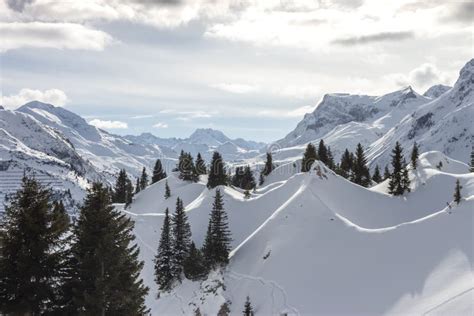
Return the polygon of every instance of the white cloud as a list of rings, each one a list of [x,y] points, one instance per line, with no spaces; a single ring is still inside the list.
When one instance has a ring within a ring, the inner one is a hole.
[[[88,122],[90,124],[97,127],[97,128],[106,129],[126,129],[128,128],[128,124],[125,122],[120,121],[102,120],[98,119],[94,119]]]
[[[168,128],[168,124],[161,122],[159,122],[155,124],[152,126],[155,128]]]
[[[257,91],[258,87],[254,85],[245,84],[231,83],[220,83],[216,84],[212,84],[211,87],[221,90],[233,93],[239,94],[243,94]]]
[[[403,87],[410,85],[412,85],[414,88],[422,91],[436,84],[449,84],[449,80],[448,76],[439,70],[434,64],[429,63],[425,63],[410,71],[408,74],[396,73],[390,74],[385,76],[385,79],[394,83],[396,86]]]
[[[15,49],[26,47],[36,47],[47,48],[68,49],[103,50],[105,46],[112,42],[111,36],[104,32],[89,28],[80,24],[68,23],[23,22],[13,22],[11,23],[0,23],[0,32],[2,35],[2,41],[0,41],[0,52]]]
[[[11,109],[15,109],[31,101],[38,101],[55,105],[56,106],[63,106],[67,103],[68,99],[66,95],[62,90],[56,89],[51,89],[43,91],[39,90],[29,89],[21,89],[19,93],[15,95],[5,96],[1,97],[1,104],[6,108]]]

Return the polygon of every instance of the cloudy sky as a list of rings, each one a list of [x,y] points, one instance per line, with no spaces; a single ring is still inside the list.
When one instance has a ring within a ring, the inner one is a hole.
[[[410,85],[421,93],[434,83],[453,84],[461,67],[474,55],[473,26],[474,1],[366,0],[261,0],[257,1],[203,0],[0,0],[0,44],[2,104],[10,109],[35,99],[63,106],[83,116],[93,124],[118,134],[136,134],[146,131],[162,137],[186,137],[197,127],[210,127],[222,130],[229,136],[268,141],[284,137],[306,113],[313,110],[324,93],[343,92],[379,95]]]

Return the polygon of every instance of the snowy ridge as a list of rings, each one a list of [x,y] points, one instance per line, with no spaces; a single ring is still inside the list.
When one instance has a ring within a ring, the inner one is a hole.
[[[444,311],[449,313],[468,314],[474,311],[471,300],[474,257],[472,239],[474,199],[474,174],[469,174],[467,165],[447,157],[439,152],[428,152],[421,155],[418,170],[410,173],[413,185],[412,192],[403,198],[392,197],[383,192],[383,184],[369,190],[354,184],[338,176],[318,162],[309,174],[297,173],[298,160],[281,165],[268,177],[264,187],[260,188],[246,201],[241,191],[228,187],[222,188],[233,239],[231,261],[224,271],[213,274],[203,282],[185,281],[156,301],[157,288],[153,281],[153,258],[156,252],[164,209],[169,206],[172,211],[177,195],[184,199],[195,243],[201,246],[207,226],[207,216],[211,208],[214,192],[204,187],[205,179],[200,183],[184,183],[171,174],[168,178],[173,195],[171,199],[158,198],[164,194],[164,181],[160,181],[139,194],[127,211],[136,221],[135,231],[145,265],[142,276],[152,290],[147,301],[154,315],[169,314],[191,314],[197,306],[203,314],[215,315],[223,302],[231,300],[231,315],[239,315],[246,296],[250,295],[256,313],[266,315],[287,313],[291,315],[373,315],[390,314],[418,315]],[[456,178],[462,182],[464,199],[458,207],[452,204],[452,194]],[[220,283],[225,283],[225,290],[217,286],[216,294],[210,294],[206,289]],[[441,170],[435,167],[441,159],[444,166]]]

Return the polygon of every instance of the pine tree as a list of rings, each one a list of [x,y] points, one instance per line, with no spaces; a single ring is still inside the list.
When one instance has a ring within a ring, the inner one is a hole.
[[[419,148],[416,142],[415,142],[412,149],[411,156],[411,164],[414,170],[418,169],[417,168],[417,164],[419,155]]]
[[[228,257],[230,250],[231,235],[229,229],[227,215],[224,208],[223,198],[219,189],[217,189],[209,221],[208,230],[204,245],[203,252],[206,258],[206,260],[211,266],[224,265],[228,263]]]
[[[399,142],[396,142],[395,148],[392,151],[392,172],[390,176],[389,187],[389,193],[395,195],[403,195],[406,190],[409,190],[410,181],[408,177],[408,173],[404,165],[403,150]]]
[[[21,188],[10,198],[0,222],[0,315],[40,315],[59,311],[60,303],[63,299],[61,289],[64,282],[65,261],[67,252],[65,235],[69,228],[69,218],[62,203],[51,203],[52,192],[33,178],[24,176]]]
[[[136,181],[135,190],[135,194],[139,193],[140,191],[140,178],[137,178]]]
[[[348,178],[353,165],[353,161],[351,153],[346,148],[341,158],[341,161],[339,167],[339,171],[340,175],[346,178]]]
[[[275,167],[273,164],[273,159],[272,154],[271,152],[267,152],[266,156],[266,160],[264,168],[262,172],[263,176],[267,176],[273,171]]]
[[[130,194],[129,189],[130,189],[129,182],[130,180],[124,168],[119,171],[114,190],[113,201],[115,203],[127,203]]]
[[[389,169],[387,165],[386,164],[384,171],[383,180],[389,179],[391,175]]]
[[[199,179],[199,175],[196,168],[194,164],[194,160],[191,154],[190,153],[182,152],[179,158],[179,177],[181,180],[188,181],[197,182]]]
[[[318,155],[317,154],[316,149],[312,143],[308,143],[302,159],[301,172],[306,172],[310,171],[311,167],[314,162],[314,161],[318,159]]]
[[[220,307],[219,312],[218,310],[217,316],[229,316],[230,314],[230,307],[229,309],[230,302],[224,302]]]
[[[204,258],[200,250],[196,248],[194,242],[191,242],[188,255],[185,259],[183,263],[183,272],[187,279],[193,280],[197,280],[201,279],[205,277],[207,273],[207,269],[204,260]]]
[[[126,183],[126,202],[125,200],[126,205],[130,205],[132,203],[134,194],[134,190],[133,185],[130,179],[127,176]]]
[[[144,168],[143,166],[142,173],[140,179],[140,190],[144,190],[147,187],[148,183],[148,177],[145,166]]]
[[[152,184],[157,182],[167,177],[167,176],[166,172],[165,172],[160,159],[157,159],[153,170],[152,179]]]
[[[202,157],[200,153],[198,153],[196,159],[196,171],[198,175],[202,175],[207,174],[207,169],[205,163],[205,162]]]
[[[87,194],[80,211],[80,215],[74,228],[73,242],[71,246],[70,277],[69,289],[72,296],[70,300],[69,314],[104,315],[142,315],[148,313],[145,304],[145,297],[148,291],[139,275],[144,263],[138,260],[139,250],[138,245],[135,244],[133,231],[134,223],[124,214],[114,208],[111,204],[108,191],[101,183],[93,183]]]
[[[227,183],[227,176],[226,171],[223,160],[221,155],[216,151],[213,155],[208,176],[208,180],[207,187],[210,189],[217,187],[219,185],[226,185]]]
[[[191,242],[191,231],[187,216],[185,212],[182,200],[178,196],[176,203],[176,209],[171,219],[172,242],[173,258],[173,274],[176,279],[181,280],[181,275],[183,268],[183,262],[187,257],[189,253]]]
[[[241,188],[242,186],[243,178],[244,174],[243,167],[239,166],[235,168],[235,173],[232,177],[231,182],[233,186]]]
[[[367,159],[366,161],[364,150],[361,144],[359,142],[356,149],[355,159],[353,162],[351,178],[351,181],[362,186],[367,187],[370,183],[370,175],[369,170],[367,166]]]
[[[328,159],[327,166],[332,170],[336,170],[336,168],[334,158],[330,147],[328,145],[327,147],[327,153]]]
[[[470,156],[471,161],[470,162],[470,172],[473,173],[474,173],[474,147],[473,145],[472,150]]]
[[[246,316],[252,316],[254,315],[253,308],[251,305],[250,299],[248,295],[246,298],[246,301],[244,306],[243,315]]]
[[[320,161],[327,165],[329,161],[328,152],[323,139],[321,139],[319,143],[318,150],[318,156]]]
[[[172,262],[173,258],[172,244],[171,229],[168,207],[165,212],[165,216],[162,227],[161,231],[161,235],[159,243],[157,255],[155,257],[155,282],[159,285],[159,290],[166,291],[170,290],[174,281]]]
[[[171,195],[170,186],[169,188],[168,182],[166,179],[165,186],[165,196],[164,194],[165,199],[168,199]]]
[[[462,199],[461,193],[462,185],[461,187],[460,182],[458,178],[456,181],[456,183],[454,195],[454,200],[458,205],[461,201],[461,197]]]
[[[380,183],[382,180],[381,173],[380,175],[380,170],[378,165],[376,165],[373,176],[372,175],[372,180],[377,183]]]

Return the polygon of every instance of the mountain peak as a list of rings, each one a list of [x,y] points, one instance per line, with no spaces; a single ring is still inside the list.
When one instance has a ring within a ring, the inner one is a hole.
[[[434,99],[437,98],[452,88],[449,86],[444,85],[440,84],[436,84],[438,85],[435,85],[426,90],[424,94],[423,92],[423,96]]]
[[[29,109],[35,108],[39,109],[50,110],[55,108],[57,107],[51,104],[39,101],[35,100],[36,101],[31,101],[25,104],[18,109],[30,108]]]
[[[219,145],[226,142],[230,140],[223,132],[210,128],[198,128],[190,135],[189,140],[194,143],[211,144],[215,145]]]

